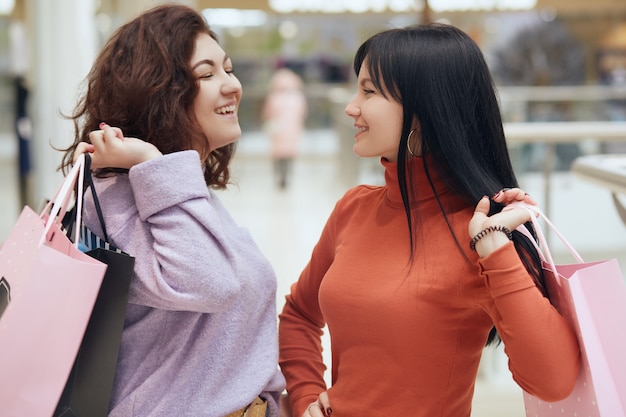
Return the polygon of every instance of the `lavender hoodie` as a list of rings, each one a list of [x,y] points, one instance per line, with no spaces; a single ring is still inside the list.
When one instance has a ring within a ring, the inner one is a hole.
[[[278,398],[284,387],[284,380],[277,366],[276,278],[271,266],[261,253],[247,231],[237,226],[216,196],[206,185],[198,152],[182,151],[134,166],[128,174],[94,180],[104,215],[109,241],[136,258],[109,417],[221,417],[245,406],[259,394],[269,401],[271,416],[278,416]],[[92,231],[103,236],[89,192],[85,204],[85,222]]]

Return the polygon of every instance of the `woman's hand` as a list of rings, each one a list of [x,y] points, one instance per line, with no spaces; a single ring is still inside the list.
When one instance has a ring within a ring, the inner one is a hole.
[[[521,208],[514,208],[489,216],[490,203],[488,197],[484,197],[478,202],[473,216],[469,224],[468,231],[471,238],[490,227],[505,227],[511,231],[515,230],[518,226],[525,223],[530,220],[530,215],[528,211]],[[507,235],[500,231],[493,231],[484,235],[481,239],[476,242],[475,249],[480,257],[486,257],[500,247],[505,245],[509,240]],[[531,205],[536,205],[536,203],[529,195],[519,188],[505,188],[493,196],[493,201],[507,205],[516,202],[522,202]]]
[[[332,413],[332,410],[330,406],[330,403],[327,392],[325,391],[318,396],[318,400],[312,403],[308,406],[306,411],[303,413],[302,417],[330,417]]]
[[[91,157],[91,165],[92,169],[105,168],[116,168],[129,169],[140,163],[162,156],[162,154],[154,145],[137,138],[124,137],[122,131],[118,128],[111,127],[104,123],[100,123],[101,130],[93,131],[89,133],[89,138],[91,143],[82,142],[77,145],[74,155],[75,159],[81,154],[85,152],[89,152]]]

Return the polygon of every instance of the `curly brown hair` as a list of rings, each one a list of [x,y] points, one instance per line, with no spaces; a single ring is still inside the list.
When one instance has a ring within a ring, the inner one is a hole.
[[[73,113],[66,117],[74,122],[75,140],[65,151],[60,168],[65,173],[72,164],[76,147],[81,142],[89,142],[89,131],[98,130],[101,122],[121,128],[125,136],[139,138],[156,146],[163,154],[192,149],[199,150],[201,155],[209,155],[205,162],[205,179],[208,186],[217,189],[224,189],[229,181],[228,165],[234,153],[235,145],[231,144],[209,152],[208,138],[204,135],[193,109],[194,100],[199,91],[198,80],[190,65],[190,60],[194,52],[196,37],[201,34],[207,34],[217,41],[217,35],[211,30],[203,17],[193,9],[182,5],[163,5],[152,8],[118,29],[107,42],[96,59],[84,82],[86,86]],[[100,176],[126,171],[118,169],[100,169],[93,174]]]

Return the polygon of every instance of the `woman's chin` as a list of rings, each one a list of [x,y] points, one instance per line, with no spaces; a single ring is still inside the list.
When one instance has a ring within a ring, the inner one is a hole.
[[[365,151],[358,146],[358,144],[355,144],[353,147],[353,152],[357,157],[362,158],[368,158],[376,156],[371,154]]]

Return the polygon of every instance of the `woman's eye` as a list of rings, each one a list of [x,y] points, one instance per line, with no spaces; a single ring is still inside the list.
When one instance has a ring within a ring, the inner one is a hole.
[[[211,73],[208,74],[200,75],[199,79],[209,79],[213,77],[213,74],[209,74]]]
[[[363,89],[364,94],[373,94],[374,92],[374,90],[367,89]]]

